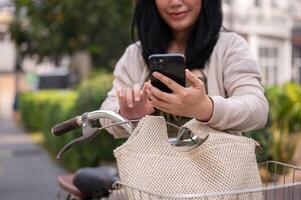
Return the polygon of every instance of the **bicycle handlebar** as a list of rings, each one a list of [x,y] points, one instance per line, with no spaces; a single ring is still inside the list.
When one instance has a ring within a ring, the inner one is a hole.
[[[118,125],[124,128],[126,132],[130,135],[134,131],[135,127],[131,122],[138,121],[140,120],[128,120],[124,118],[120,115],[112,111],[104,110],[95,110],[97,111],[88,112],[61,123],[54,126],[51,131],[52,131],[53,135],[58,136],[62,135],[72,130],[77,128],[82,127],[82,136],[78,137],[79,138],[74,139],[64,146],[57,155],[57,159],[60,159],[63,154],[74,145],[81,142],[86,140],[92,138],[98,134],[96,133],[103,129]],[[196,148],[208,139],[208,135],[203,138],[201,138],[196,135],[188,129],[184,127],[176,127],[180,129],[179,130],[177,138],[170,138],[168,142],[181,151],[187,151]],[[94,127],[91,122],[102,118],[111,120],[112,124],[107,125],[100,128]],[[189,137],[186,139],[187,135]]]
[[[133,124],[128,120],[124,118],[120,115],[112,111],[106,110],[97,110],[87,113],[87,116],[89,120],[95,120],[100,119],[102,118],[111,120],[112,123],[124,123],[119,126],[123,128],[129,135],[131,135],[135,128]]]
[[[81,127],[82,123],[81,122],[81,117],[79,116],[77,116],[73,118],[58,124],[54,126],[51,130],[52,134],[56,136],[60,136],[68,132],[77,128]]]
[[[74,139],[64,146],[57,155],[57,159],[60,159],[63,154],[74,145],[81,142],[86,140],[92,138],[97,135],[97,131],[98,132],[106,127],[106,126],[99,128],[93,126],[92,123],[94,121],[102,118],[109,119],[114,123],[116,124],[120,124],[120,126],[124,128],[129,135],[133,132],[135,128],[132,123],[113,111],[103,110],[97,110],[95,111],[83,113],[81,116],[77,116],[73,118],[58,124],[54,126],[51,130],[52,134],[56,136],[60,136],[70,131],[80,127],[82,128],[82,136],[78,137],[79,138]]]

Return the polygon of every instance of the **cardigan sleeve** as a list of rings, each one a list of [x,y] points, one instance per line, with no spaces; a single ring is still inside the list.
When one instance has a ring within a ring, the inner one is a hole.
[[[264,95],[264,90],[261,84],[261,77],[259,65],[258,63],[250,51],[247,42],[241,37],[236,34],[228,43],[223,58],[223,83],[225,92],[227,97],[217,96],[211,96],[214,105],[213,112],[211,119],[207,122],[211,127],[230,132],[242,132],[261,128],[266,124],[268,113],[268,103]]]

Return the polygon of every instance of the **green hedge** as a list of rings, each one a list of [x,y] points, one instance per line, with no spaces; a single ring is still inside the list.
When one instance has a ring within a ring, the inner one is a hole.
[[[107,74],[103,74],[89,80],[85,81],[74,91],[47,91],[29,92],[21,94],[20,99],[20,108],[21,118],[25,128],[29,131],[42,131],[45,139],[45,145],[54,157],[61,148],[70,141],[81,134],[81,130],[76,130],[60,137],[54,137],[50,131],[53,126],[58,123],[75,116],[87,112],[99,109],[102,102],[106,97],[107,92],[111,88],[112,76]],[[101,161],[109,161],[113,160],[113,150],[124,141],[120,140],[116,140],[109,134],[103,131],[97,137],[83,143],[75,146],[67,152],[60,162],[69,170],[75,170],[84,166],[96,166]]]
[[[44,91],[34,92],[28,92],[20,94],[20,108],[21,118],[23,123],[25,127],[28,131],[36,131],[41,130],[51,121],[58,121],[62,119],[67,118],[66,114],[71,110],[74,109],[74,103],[77,98],[77,93],[72,91],[48,91]],[[48,112],[52,111],[56,113],[55,117],[50,118]]]
[[[246,135],[256,139],[263,147],[263,151],[257,154],[258,161],[275,160],[287,163],[292,163],[292,157],[293,158],[298,140],[296,140],[296,134],[300,134],[301,128],[301,88],[300,84],[289,82],[279,86],[280,85],[271,86],[266,88],[266,96],[268,100],[269,104],[269,116],[268,121],[266,125],[263,129],[246,133]]]

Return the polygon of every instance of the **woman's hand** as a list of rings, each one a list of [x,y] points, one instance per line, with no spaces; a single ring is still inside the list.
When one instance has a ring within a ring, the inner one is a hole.
[[[118,99],[119,99],[120,114],[127,119],[136,119],[141,118],[146,115],[149,114],[153,113],[155,111],[153,106],[150,103],[149,98],[146,92],[146,88],[144,86],[141,90],[139,84],[133,84],[135,85],[131,88],[121,88],[117,90]]]
[[[160,110],[169,113],[176,115],[189,117],[197,119],[203,121],[209,121],[212,115],[213,109],[213,103],[209,97],[206,94],[203,82],[192,73],[186,69],[186,76],[187,80],[191,82],[192,86],[187,88],[183,87],[171,79],[157,72],[153,72],[153,76],[159,80],[167,86],[174,92],[170,93],[166,93],[161,91],[155,87],[150,84],[150,82],[145,83],[146,90],[151,100],[151,105]]]

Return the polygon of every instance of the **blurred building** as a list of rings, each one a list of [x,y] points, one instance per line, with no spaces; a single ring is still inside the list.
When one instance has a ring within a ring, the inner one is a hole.
[[[293,7],[292,7],[294,15],[294,26],[292,35],[293,55],[293,71],[294,69],[293,76],[294,80],[301,82],[301,0],[298,0],[294,1]]]
[[[14,43],[10,40],[9,29],[9,25],[12,19],[13,15],[13,8],[9,2],[5,0],[0,0],[0,120],[10,118],[12,114],[12,106],[14,99],[15,84],[13,72],[15,67],[15,48]]]
[[[64,66],[57,66],[50,60],[45,59],[43,62],[38,62],[38,60],[33,57],[23,58],[21,65],[22,71],[19,75],[18,81],[16,88],[20,90],[30,90],[40,88],[66,88],[69,84],[67,80],[68,70],[68,60],[64,59],[62,63],[60,63]],[[14,7],[10,0],[0,0],[0,78],[4,80],[11,80],[16,78],[16,48],[14,43],[11,39],[9,31],[9,26],[13,19],[14,11]]]
[[[11,72],[14,70],[15,64],[15,48],[14,44],[10,39],[9,29],[9,25],[12,20],[13,16],[13,8],[9,1],[4,0],[0,0],[0,72]]]
[[[301,9],[300,0],[288,0],[284,1],[280,0],[223,0],[224,23],[225,27],[241,34],[248,40],[251,50],[258,59],[260,63],[263,77],[263,84],[267,85],[283,83],[288,80],[300,80],[300,75],[296,76],[296,71],[300,71],[300,50],[298,47],[293,51],[293,47],[298,39],[292,40],[296,36],[296,32],[300,33],[300,29],[297,28],[300,18],[300,11]]]
[[[285,1],[279,0],[223,0],[224,23],[225,27],[242,35],[248,40],[251,50],[258,59],[260,63],[263,77],[263,84],[267,85],[276,84],[280,84],[288,80],[295,80],[301,82],[301,4],[301,0],[287,0]],[[13,7],[9,0],[0,0],[0,72],[13,72],[15,63],[15,47],[11,39],[8,31],[9,23],[12,19],[13,13]],[[23,63],[24,71],[33,71],[34,67],[36,72],[51,74],[53,70],[57,72],[59,69],[44,63],[37,67],[38,64],[32,60],[28,60]],[[63,68],[64,74],[66,73],[66,67]]]

